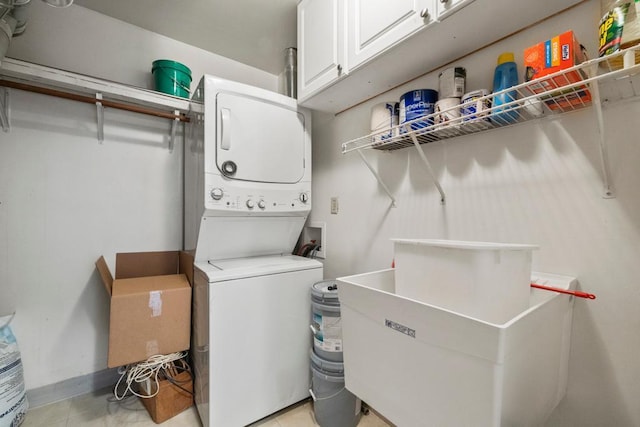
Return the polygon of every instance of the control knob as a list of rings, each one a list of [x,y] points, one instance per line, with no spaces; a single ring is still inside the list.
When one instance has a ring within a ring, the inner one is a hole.
[[[217,201],[222,199],[224,193],[222,189],[220,188],[213,188],[210,193],[212,199]]]
[[[307,193],[301,193],[299,197],[299,200],[303,203],[307,203],[309,197]]]
[[[258,207],[261,209],[265,209],[266,206],[265,201],[261,199],[261,200],[258,201]]]
[[[247,208],[252,209],[254,208],[255,204],[253,201],[254,200],[248,199],[246,202],[246,204]]]

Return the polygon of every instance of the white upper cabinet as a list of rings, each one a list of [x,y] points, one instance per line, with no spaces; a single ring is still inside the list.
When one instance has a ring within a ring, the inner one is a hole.
[[[437,19],[443,19],[448,15],[474,1],[475,0],[436,0]]]
[[[528,0],[302,0],[298,5],[298,101],[301,106],[328,112],[338,112],[399,86],[492,43],[583,1],[577,0],[534,1]]]
[[[339,79],[348,71],[345,58],[345,38],[344,31],[345,25],[344,0],[302,0],[298,5],[297,11],[298,25],[298,98],[302,100]]]
[[[434,22],[435,16],[435,0],[347,0],[347,32],[348,36],[347,53],[347,59],[350,69],[355,69],[361,64],[396,44],[408,36]]]

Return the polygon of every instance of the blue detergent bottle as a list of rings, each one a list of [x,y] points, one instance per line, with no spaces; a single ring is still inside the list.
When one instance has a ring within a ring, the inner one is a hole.
[[[498,64],[494,72],[493,89],[494,93],[507,89],[518,84],[518,76],[516,63],[514,61],[514,54],[511,52],[505,52],[498,56]],[[496,124],[501,125],[512,123],[517,120],[518,114],[516,111],[505,111],[515,107],[509,106],[504,108],[495,108],[492,113],[492,119]],[[502,93],[493,97],[493,107],[497,107],[517,99],[517,91],[513,90]]]

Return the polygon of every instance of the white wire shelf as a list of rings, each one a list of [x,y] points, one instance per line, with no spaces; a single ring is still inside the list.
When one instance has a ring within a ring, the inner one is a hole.
[[[116,101],[122,101],[155,109],[171,112],[178,110],[182,112],[188,112],[190,107],[189,99],[181,98],[154,91],[81,74],[40,65],[10,58],[4,58],[0,67],[0,77],[4,80],[26,83],[54,89],[70,91],[74,93],[92,95],[99,93],[103,94],[104,98]]]
[[[96,105],[97,131],[97,140],[102,143],[104,139],[104,107],[112,108],[159,117],[171,120],[171,126],[169,142],[169,151],[173,150],[179,122],[189,122],[189,111],[203,110],[200,105],[190,100],[154,91],[58,69],[9,58],[4,58],[0,67],[0,125],[5,132],[10,132],[9,107],[9,89],[24,90]]]
[[[636,97],[640,92],[640,84],[631,78],[640,72],[640,64],[622,69],[623,58],[640,56],[640,46],[635,46],[601,58],[593,59],[573,67],[479,98],[475,102],[479,105],[488,106],[479,114],[465,116],[461,114],[461,105],[452,107],[391,128],[387,128],[346,142],[342,144],[342,153],[371,148],[379,150],[392,151],[420,144],[424,144],[509,126],[539,118],[553,116],[581,109],[596,104],[601,107],[600,86],[604,95],[602,99],[610,102],[625,98]],[[498,106],[492,106],[493,97],[517,93],[515,100]]]
[[[601,58],[594,59],[564,70],[476,99],[476,112],[465,116],[460,105],[454,106],[403,124],[373,132],[365,136],[342,143],[342,154],[356,151],[390,199],[392,206],[396,207],[396,199],[362,151],[368,149],[390,151],[415,146],[428,174],[439,193],[442,205],[446,203],[446,195],[422,148],[424,144],[509,126],[539,118],[555,116],[584,108],[593,105],[598,126],[599,146],[604,198],[615,198],[615,192],[611,177],[602,106],[606,102],[637,98],[640,93],[640,44]],[[493,98],[503,95],[512,101],[492,106]]]

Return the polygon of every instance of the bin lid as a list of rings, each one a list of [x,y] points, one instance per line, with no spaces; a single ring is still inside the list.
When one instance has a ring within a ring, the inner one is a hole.
[[[312,285],[311,290],[312,299],[318,302],[326,302],[332,304],[339,304],[338,297],[338,285],[336,280],[327,280],[323,281],[317,282]]]

